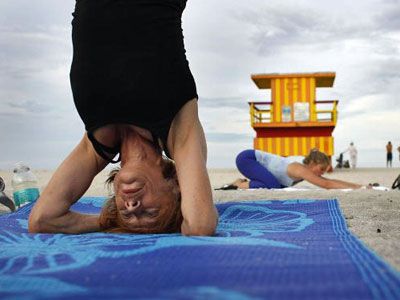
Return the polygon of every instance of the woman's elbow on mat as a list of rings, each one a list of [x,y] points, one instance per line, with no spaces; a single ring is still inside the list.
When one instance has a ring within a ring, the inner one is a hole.
[[[33,208],[29,216],[28,225],[28,231],[31,233],[47,233],[56,232],[53,227],[55,227],[51,224],[56,223],[54,219],[56,218],[51,215],[51,211],[45,209],[37,203],[36,204]]]
[[[215,231],[215,227],[211,226],[197,226],[193,227],[186,226],[183,224],[182,223],[181,233],[186,236],[210,236],[214,235]]]
[[[181,233],[186,236],[211,236],[215,234],[216,229],[218,222],[218,217],[217,215],[210,218],[209,217],[207,221],[202,220],[201,222],[188,222],[187,220],[183,220],[181,227]]]

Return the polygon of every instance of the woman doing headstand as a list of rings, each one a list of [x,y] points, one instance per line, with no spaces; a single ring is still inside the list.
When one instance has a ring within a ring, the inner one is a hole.
[[[76,108],[85,125],[85,132],[81,141],[56,171],[32,210],[29,221],[29,232],[78,233],[96,231],[129,232],[137,233],[180,232],[186,235],[212,235],[216,229],[217,215],[213,202],[209,179],[206,168],[207,150],[203,131],[198,115],[196,87],[186,58],[181,25],[181,16],[186,4],[186,0],[77,0],[72,22],[73,58],[70,75],[71,85]],[[113,173],[109,180],[114,185],[114,196],[109,199],[103,208],[100,216],[80,214],[69,209],[85,192],[94,178],[109,162],[113,163],[121,161],[121,169]],[[174,162],[164,157],[163,152]]]

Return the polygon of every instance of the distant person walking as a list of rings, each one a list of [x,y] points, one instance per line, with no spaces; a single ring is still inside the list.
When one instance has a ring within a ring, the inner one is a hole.
[[[390,140],[386,146],[387,158],[387,167],[392,167],[392,158],[393,158],[392,154],[392,150],[393,146],[392,145]]]
[[[400,160],[400,145],[397,149],[399,153],[399,162]]]
[[[356,147],[355,147],[353,142],[351,142],[350,145],[347,150],[346,150],[342,153],[349,152],[350,158],[350,162],[351,168],[356,168],[357,160],[357,155],[358,153]]]

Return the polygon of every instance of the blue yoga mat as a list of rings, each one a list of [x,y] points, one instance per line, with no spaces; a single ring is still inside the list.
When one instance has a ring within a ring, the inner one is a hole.
[[[25,206],[17,212],[0,216],[0,298],[7,299],[208,299],[400,299],[400,276],[366,247],[348,231],[336,200],[317,201],[309,200],[292,200],[288,201],[252,201],[218,204],[220,219],[216,237],[185,237],[178,234],[146,235],[96,233],[79,235],[49,234],[27,234],[27,219],[32,205]],[[105,198],[82,198],[72,209],[81,212],[97,213]]]

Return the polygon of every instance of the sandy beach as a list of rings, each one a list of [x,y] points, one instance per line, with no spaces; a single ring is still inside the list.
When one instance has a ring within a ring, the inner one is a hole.
[[[396,269],[400,272],[400,190],[391,190],[387,191],[362,189],[349,191],[335,190],[326,190],[318,189],[307,183],[303,182],[296,186],[297,191],[259,189],[255,190],[213,191],[215,203],[231,201],[253,200],[316,199],[323,201],[325,199],[338,199],[349,229],[369,247]],[[393,181],[400,173],[400,168],[361,168],[353,170],[346,169],[336,170],[332,173],[327,175],[328,178],[335,178],[365,184],[378,182],[382,186],[391,187]],[[242,176],[234,169],[209,169],[211,183],[213,188],[219,187]],[[108,172],[106,169],[95,178],[90,188],[85,195],[90,196],[107,196],[109,192],[104,184]],[[33,170],[38,179],[40,188],[44,189],[54,171],[49,170]],[[11,170],[0,170],[0,175],[6,183],[6,195],[12,196],[11,180],[12,176]],[[6,213],[8,209],[0,206],[0,213]]]

